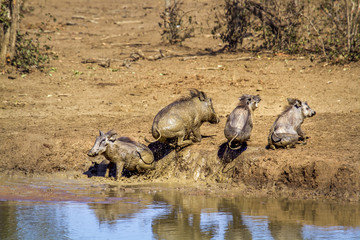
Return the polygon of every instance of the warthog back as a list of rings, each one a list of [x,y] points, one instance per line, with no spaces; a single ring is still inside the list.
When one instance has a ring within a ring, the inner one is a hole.
[[[258,103],[262,100],[259,96],[249,95],[245,94],[247,95],[243,95],[239,98],[240,102],[236,108],[232,111],[228,118],[225,126],[224,133],[225,137],[227,138],[229,147],[234,150],[241,148],[242,144],[246,143],[246,141],[250,139],[251,133],[253,126],[253,111],[258,107]]]
[[[200,127],[203,122],[209,122],[215,124],[219,122],[219,118],[215,112],[212,103],[211,98],[208,98],[204,92],[193,89],[190,92],[191,97],[183,98],[174,102],[164,108],[155,116],[152,127],[152,136],[158,141],[171,144],[172,146],[176,146],[181,148],[191,144],[194,142],[200,142],[201,140]],[[191,133],[193,136],[193,140],[190,140]],[[176,145],[172,143],[176,141]]]
[[[301,125],[305,118],[315,116],[316,112],[310,108],[307,102],[303,102],[297,99],[288,98],[288,105],[285,109],[278,117],[274,123],[270,131],[268,139],[269,147],[274,150],[277,147],[295,147],[295,145],[299,140],[304,141],[304,145],[306,142],[306,138],[305,134],[301,129]]]

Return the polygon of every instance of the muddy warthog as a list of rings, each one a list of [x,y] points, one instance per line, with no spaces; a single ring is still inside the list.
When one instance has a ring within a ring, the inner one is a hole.
[[[240,102],[236,108],[232,111],[227,120],[224,131],[225,136],[228,140],[228,145],[230,149],[235,150],[240,149],[245,142],[250,139],[251,132],[253,127],[253,123],[252,118],[254,110],[258,107],[258,103],[262,100],[259,96],[249,95],[245,94],[247,95],[243,95],[239,98]]]
[[[137,171],[140,173],[146,170],[155,168],[154,156],[152,152],[149,148],[142,144],[134,141],[127,137],[119,137],[114,131],[110,131],[105,134],[100,130],[100,135],[97,137],[93,147],[88,153],[88,156],[94,157],[100,154],[104,155],[106,159],[116,166],[116,179],[120,178],[124,169],[131,171]]]
[[[209,122],[213,124],[219,123],[219,118],[215,112],[212,103],[211,98],[208,98],[204,92],[194,89],[190,89],[190,97],[183,98],[172,103],[164,108],[155,116],[152,127],[152,134],[156,141],[167,143],[171,146],[177,148],[178,150],[195,142],[200,142],[201,140],[200,127],[203,122]],[[193,135],[193,140],[189,139],[191,134]]]
[[[315,116],[316,112],[310,108],[307,102],[303,102],[297,99],[289,98],[288,99],[289,104],[285,109],[278,117],[274,123],[270,131],[268,139],[269,148],[274,149],[277,147],[284,147],[288,148],[291,147],[295,147],[295,144],[299,141],[304,141],[304,145],[306,142],[306,138],[305,134],[301,131],[301,125],[306,117],[310,117]]]

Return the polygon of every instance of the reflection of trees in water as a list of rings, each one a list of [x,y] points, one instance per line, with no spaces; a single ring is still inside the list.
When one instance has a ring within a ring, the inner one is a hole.
[[[262,216],[266,217],[267,225],[269,232],[274,239],[292,239],[296,240],[298,239],[302,239],[302,223],[292,222],[286,217],[282,218],[283,214],[287,215],[281,209],[277,209],[277,205],[279,204],[279,200],[256,199],[240,197],[235,199],[232,201],[228,201],[226,206],[230,208],[233,213],[239,211],[243,214],[254,216]],[[243,239],[252,239],[246,236],[245,235]],[[264,231],[264,229],[257,229],[260,231]],[[236,225],[235,227],[234,227],[236,232]]]
[[[288,223],[288,222],[272,220],[269,224],[269,229],[274,239],[279,240],[289,240],[289,239],[293,240],[297,240],[304,239],[302,233],[302,224],[298,223]]]
[[[274,199],[257,199],[241,197],[223,198],[204,195],[196,195],[196,192],[184,193],[173,191],[158,191],[153,195],[140,190],[119,190],[115,188],[108,190],[105,194],[110,198],[119,199],[115,203],[107,204],[90,204],[100,222],[117,223],[113,220],[128,218],[155,203],[166,203],[167,209],[165,214],[156,215],[152,220],[152,230],[156,239],[210,239],[219,235],[220,228],[223,239],[253,239],[254,234],[265,233],[275,239],[303,239],[302,228],[304,224],[322,226],[359,226],[360,204],[347,204],[329,203],[317,201],[293,201]],[[222,215],[227,218],[217,217]],[[253,223],[251,219],[255,219]]]
[[[59,239],[59,236],[64,236],[68,235],[68,228],[67,224],[64,220],[67,213],[62,210],[63,206],[59,204],[43,204],[28,202],[0,202],[0,239]]]
[[[228,222],[227,227],[225,234],[225,239],[251,239],[252,237],[251,233],[247,227],[243,222],[242,215],[244,202],[237,198],[232,198],[230,199],[223,199],[219,202],[218,207],[218,211],[224,212],[228,212],[232,214],[232,220]]]
[[[17,229],[16,212],[16,205],[12,205],[11,203],[7,202],[0,202],[0,239],[19,239],[17,235],[17,232],[13,229]]]
[[[360,224],[360,206],[358,203],[350,204],[352,203],[343,204],[334,202],[307,200],[294,200],[290,201],[286,199],[264,199],[263,204],[256,203],[256,201],[252,204],[251,208],[254,215],[259,215],[268,216],[270,220],[275,219],[280,222],[285,223],[287,222],[292,223],[297,223],[320,226],[347,226],[358,227]]]
[[[211,239],[216,229],[215,225],[208,227],[205,231],[201,229],[201,212],[204,206],[210,209],[213,205],[212,201],[204,196],[187,196],[178,192],[160,192],[154,195],[154,200],[157,201],[165,202],[170,205],[170,211],[165,214],[160,216],[153,220],[152,227],[154,235],[159,239],[191,239],[195,240],[202,239]]]
[[[164,193],[160,192],[154,196],[154,200],[165,202],[171,206],[171,211],[154,219],[152,225],[153,232],[158,239],[210,239],[217,235],[220,225],[225,226],[224,239],[252,239],[254,232],[264,232],[264,229],[256,229],[256,226],[250,230],[248,223],[244,223],[243,214],[245,211],[247,214],[252,215],[253,210],[264,209],[264,202],[258,199],[236,198],[222,198],[203,196],[187,195],[175,192],[169,193]],[[264,220],[269,227],[268,232],[276,239],[302,239],[301,230],[302,225],[282,222]],[[202,225],[202,214],[205,213],[225,213],[231,217],[226,218],[219,222],[215,219],[206,225]],[[267,216],[265,213],[263,216]]]

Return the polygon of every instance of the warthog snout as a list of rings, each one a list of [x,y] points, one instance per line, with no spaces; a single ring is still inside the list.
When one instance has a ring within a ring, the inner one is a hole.
[[[91,150],[86,154],[91,157],[97,156],[96,155],[96,153]]]

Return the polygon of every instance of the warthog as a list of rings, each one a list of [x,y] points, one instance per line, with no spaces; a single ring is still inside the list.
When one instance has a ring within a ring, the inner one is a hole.
[[[115,178],[118,179],[120,178],[124,169],[131,171],[137,171],[140,173],[146,170],[155,168],[154,156],[151,150],[146,146],[140,143],[134,141],[127,137],[119,137],[114,131],[110,131],[105,134],[100,130],[100,135],[97,137],[93,147],[88,153],[88,156],[94,157],[100,154],[103,154],[107,160],[116,165],[116,174]]]
[[[232,111],[227,120],[224,131],[225,136],[228,140],[228,145],[230,149],[235,150],[240,149],[245,142],[250,139],[251,132],[253,127],[253,122],[252,118],[254,110],[258,107],[258,103],[262,100],[259,96],[249,95],[245,94],[247,95],[243,95],[239,98],[240,102],[236,108]]]
[[[155,116],[152,127],[152,134],[156,141],[167,143],[171,146],[180,149],[186,146],[190,145],[194,142],[200,142],[201,138],[200,127],[203,122],[209,122],[213,124],[219,123],[219,118],[214,110],[211,98],[208,98],[204,92],[194,89],[190,89],[190,97],[183,98],[172,103],[164,108]],[[193,140],[189,139],[191,134],[193,134]]]
[[[271,129],[269,134],[268,139],[269,148],[274,149],[277,147],[284,147],[288,148],[291,147],[295,147],[295,144],[299,141],[304,141],[304,144],[306,144],[306,137],[304,133],[301,129],[301,125],[306,117],[310,117],[315,116],[316,112],[310,108],[307,102],[303,102],[297,99],[289,98],[288,99],[289,104],[285,109],[278,117],[274,123]]]

